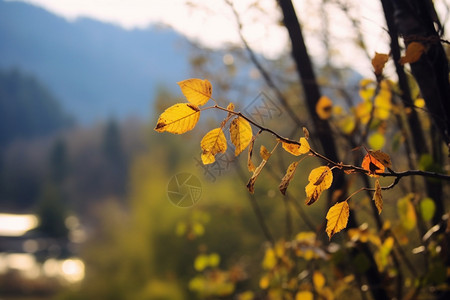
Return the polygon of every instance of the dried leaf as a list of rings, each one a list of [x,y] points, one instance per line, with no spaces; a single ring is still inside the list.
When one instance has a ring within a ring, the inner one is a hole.
[[[370,155],[380,162],[384,167],[389,168],[392,166],[391,160],[389,155],[379,150],[375,151],[369,151]]]
[[[260,150],[260,155],[263,160],[268,160],[271,154],[267,149],[265,146],[261,145]]]
[[[160,116],[157,122],[157,126],[153,129],[158,132],[163,132],[165,131],[176,134],[181,134],[193,129],[197,123],[199,119],[200,115],[200,110],[196,105],[187,103],[178,103],[166,109]]]
[[[305,201],[306,205],[310,205],[318,200],[322,192],[330,187],[332,183],[333,179],[332,171],[329,167],[325,166],[320,167],[316,168],[311,171],[308,178],[309,182],[305,189],[307,197]]]
[[[385,168],[385,166],[379,161],[374,157],[370,153],[367,153],[362,162],[362,168],[368,171],[369,171],[369,176],[376,177],[378,177],[377,173],[383,173]]]
[[[251,159],[252,159],[253,149],[254,144],[256,137],[257,136],[254,136],[251,141],[249,145],[248,152],[247,166],[249,171],[250,172],[254,172],[256,168],[253,163]]]
[[[201,79],[193,78],[182,81],[178,82],[182,92],[188,101],[193,104],[200,106],[206,104],[211,97],[212,93],[212,85],[207,79],[203,80]]]
[[[307,153],[310,151],[310,146],[306,138],[300,138],[300,139],[299,143],[302,145],[300,145],[284,142],[282,140],[282,146],[287,152],[296,156]]]
[[[379,214],[381,214],[383,206],[383,203],[381,191],[382,191],[381,188],[379,181],[380,180],[376,180],[375,185],[375,192],[373,196],[373,201],[375,201],[375,204],[377,208]]]
[[[346,228],[349,216],[349,206],[347,202],[348,201],[344,201],[336,204],[330,208],[326,216],[327,222],[326,231],[330,239],[333,235],[337,233],[343,229]]]
[[[285,195],[287,189],[289,184],[293,177],[295,173],[297,167],[300,162],[301,161],[297,161],[290,164],[279,186],[279,189],[282,194]]]
[[[405,56],[401,57],[400,62],[400,64],[413,63],[419,60],[422,55],[425,51],[425,46],[422,44],[418,42],[411,42],[407,47],[407,48],[405,52]]]
[[[316,105],[316,112],[320,119],[325,120],[329,119],[331,117],[332,111],[332,106],[333,104],[331,100],[326,96],[321,96]]]
[[[372,60],[372,65],[374,69],[374,72],[376,76],[380,76],[382,74],[384,67],[386,63],[389,59],[389,55],[375,52],[375,55]]]
[[[267,162],[267,160],[263,159],[260,164],[255,170],[253,173],[252,177],[249,180],[247,184],[247,188],[249,191],[249,192],[253,194],[254,192],[254,185],[256,181],[257,178]]]
[[[310,134],[309,133],[308,129],[305,127],[302,128],[304,135],[304,137],[307,139],[309,139]]]
[[[225,136],[221,128],[216,128],[207,133],[201,140],[201,147],[203,151],[201,156],[203,164],[210,164],[215,162],[215,155],[218,153],[224,153],[227,148],[227,144]]]
[[[252,139],[252,129],[250,123],[242,117],[238,117],[233,119],[230,125],[230,135],[231,141],[235,147],[235,156],[237,156],[248,146]]]

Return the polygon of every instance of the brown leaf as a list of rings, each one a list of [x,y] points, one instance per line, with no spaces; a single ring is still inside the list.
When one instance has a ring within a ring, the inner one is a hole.
[[[407,47],[406,51],[405,52],[405,56],[401,57],[400,62],[400,64],[412,63],[417,62],[425,51],[425,46],[422,44],[418,42],[411,42]]]
[[[381,214],[383,206],[383,203],[381,191],[381,187],[379,183],[379,180],[376,180],[375,185],[375,192],[373,197],[373,201],[375,201],[375,204],[377,208],[379,214]]]
[[[379,150],[375,150],[377,151],[369,151],[370,154],[377,160],[387,168],[390,168],[392,165],[391,160],[389,155]]]
[[[373,65],[375,75],[380,76],[382,73],[385,65],[389,59],[389,55],[375,52],[375,55],[372,60],[372,67]]]
[[[285,195],[287,189],[289,184],[293,177],[295,173],[297,167],[300,162],[301,161],[297,161],[290,164],[279,186],[279,189],[282,194]]]
[[[249,145],[248,152],[247,166],[249,171],[250,172],[254,172],[256,168],[251,159],[252,159],[253,149],[254,143],[257,136],[255,134],[252,139]]]

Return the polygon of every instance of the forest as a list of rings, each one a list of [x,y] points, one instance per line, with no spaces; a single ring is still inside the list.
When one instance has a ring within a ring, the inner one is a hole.
[[[22,237],[12,240],[0,235],[0,241],[12,245],[23,240],[22,252],[31,253],[41,265],[34,274],[29,267],[0,268],[0,297],[7,299],[194,299],[298,299],[448,299],[450,295],[450,240],[449,189],[450,125],[449,40],[446,35],[449,7],[445,1],[417,0],[379,0],[384,38],[374,52],[368,45],[370,38],[362,27],[357,2],[344,0],[323,0],[311,6],[322,19],[319,26],[311,26],[304,11],[291,0],[273,0],[276,11],[267,11],[255,1],[243,9],[236,1],[224,0],[233,18],[240,43],[218,51],[192,43],[189,49],[191,76],[160,86],[151,101],[152,117],[146,120],[136,118],[110,119],[83,126],[59,105],[58,99],[38,79],[17,68],[0,72],[0,203],[2,212],[35,213],[40,222]],[[288,40],[285,52],[277,58],[267,58],[253,47],[245,33],[248,13],[275,15]],[[340,44],[335,43],[331,13],[338,14],[350,25],[353,51],[362,55],[367,70],[364,74],[339,63]],[[50,274],[49,261],[63,260],[82,263],[83,276],[62,279]],[[309,36],[319,36],[322,58],[318,60]],[[13,250],[0,246],[0,263]]]

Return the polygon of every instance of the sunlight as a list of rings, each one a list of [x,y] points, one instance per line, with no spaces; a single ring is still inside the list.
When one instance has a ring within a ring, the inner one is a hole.
[[[37,227],[38,223],[38,220],[36,216],[31,214],[23,215],[8,214],[0,213],[0,236],[22,236],[28,231]]]

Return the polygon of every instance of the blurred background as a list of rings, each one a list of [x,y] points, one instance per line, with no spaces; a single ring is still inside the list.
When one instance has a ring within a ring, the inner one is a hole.
[[[205,111],[196,130],[180,136],[153,132],[158,115],[172,104],[185,101],[177,82],[191,77],[206,78],[212,82],[214,98],[225,107],[230,101],[261,124],[297,139],[301,134],[251,61],[239,34],[243,34],[256,56],[273,77],[300,116],[309,124],[294,66],[289,54],[288,40],[275,1],[234,1],[241,19],[237,20],[230,5],[223,1],[0,1],[0,299],[197,299],[233,293],[243,299],[253,299],[251,290],[258,287],[267,238],[261,225],[261,215],[275,237],[290,236],[298,231],[320,225],[324,219],[325,201],[307,210],[309,220],[296,216],[287,227],[285,205],[277,189],[279,181],[291,160],[286,153],[278,155],[270,172],[262,174],[258,180],[254,197],[248,194],[245,185],[250,175],[246,168],[246,154],[234,159],[233,146],[212,165],[201,165],[199,144],[202,136],[225,117],[221,112]],[[358,95],[360,79],[372,73],[367,53],[389,51],[382,15],[374,14],[381,9],[367,0],[341,11],[338,5],[329,5],[327,15],[316,1],[298,1],[297,6],[301,10],[308,42],[324,92],[345,109],[361,101]],[[299,172],[290,189],[302,205],[307,172]],[[217,269],[213,279],[201,276],[206,268]],[[343,26],[328,26],[330,36],[324,35],[323,26],[325,21]],[[308,159],[302,167],[309,170],[320,162]],[[357,31],[350,17],[357,13],[361,16]],[[264,136],[255,144],[272,144],[271,136]],[[177,197],[188,197],[193,205],[180,205]],[[327,240],[324,230],[317,230],[319,236]],[[286,232],[286,228],[296,228],[296,232]],[[301,216],[304,208],[295,208]],[[358,32],[363,34],[363,40],[358,40]]]

